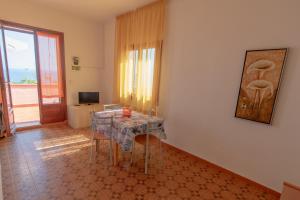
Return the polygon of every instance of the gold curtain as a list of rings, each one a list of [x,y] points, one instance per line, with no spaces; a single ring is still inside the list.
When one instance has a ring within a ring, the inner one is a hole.
[[[114,101],[126,105],[130,105],[137,110],[145,112],[155,109],[158,103],[159,84],[160,76],[162,46],[164,33],[165,17],[165,0],[160,0],[136,10],[117,17],[116,28],[115,64],[114,89]]]

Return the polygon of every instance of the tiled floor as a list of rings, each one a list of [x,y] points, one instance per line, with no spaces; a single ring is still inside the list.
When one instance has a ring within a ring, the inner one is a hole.
[[[89,165],[89,130],[75,131],[63,125],[50,128],[44,128],[24,132],[10,138],[0,141],[0,156],[2,167],[4,199],[22,199],[35,200],[60,199],[64,200],[73,199],[95,199],[104,200],[108,199],[141,200],[145,199],[154,200],[158,199],[165,200],[175,200],[180,199],[187,200],[202,199],[255,200],[271,200],[278,199],[266,191],[235,176],[222,172],[217,168],[212,167],[200,160],[168,147],[164,148],[164,164],[161,168],[156,158],[155,148],[152,148],[152,157],[149,175],[143,175],[142,147],[138,147],[136,162],[134,166],[128,166],[129,156],[125,154],[119,167],[111,167],[108,162],[106,142],[93,162]]]

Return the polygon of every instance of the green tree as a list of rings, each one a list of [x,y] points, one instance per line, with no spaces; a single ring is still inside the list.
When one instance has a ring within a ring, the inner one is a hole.
[[[38,82],[35,80],[28,79],[24,79],[19,82],[22,84],[35,84]]]

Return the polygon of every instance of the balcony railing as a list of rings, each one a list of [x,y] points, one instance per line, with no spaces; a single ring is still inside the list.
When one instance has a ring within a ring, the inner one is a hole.
[[[14,112],[15,122],[17,123],[33,121],[40,121],[39,110],[38,89],[37,84],[18,84],[14,83],[9,86],[11,86],[12,104],[13,102]]]
[[[37,84],[19,84],[13,83],[15,84],[11,84],[12,102],[14,107],[23,107],[38,106],[38,91]]]

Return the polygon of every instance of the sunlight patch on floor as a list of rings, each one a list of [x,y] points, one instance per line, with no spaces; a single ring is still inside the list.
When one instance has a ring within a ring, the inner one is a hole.
[[[41,150],[50,149],[52,148],[59,147],[72,144],[80,143],[90,141],[90,139],[84,135],[74,135],[72,136],[68,136],[56,138],[51,139],[47,139],[39,141],[34,142],[34,146],[36,147],[36,150]]]
[[[90,146],[90,144],[88,141],[87,143],[74,145],[68,147],[64,147],[60,149],[47,150],[43,152],[40,152],[41,158],[44,160],[49,160],[56,157],[69,155],[77,152],[85,148]]]

